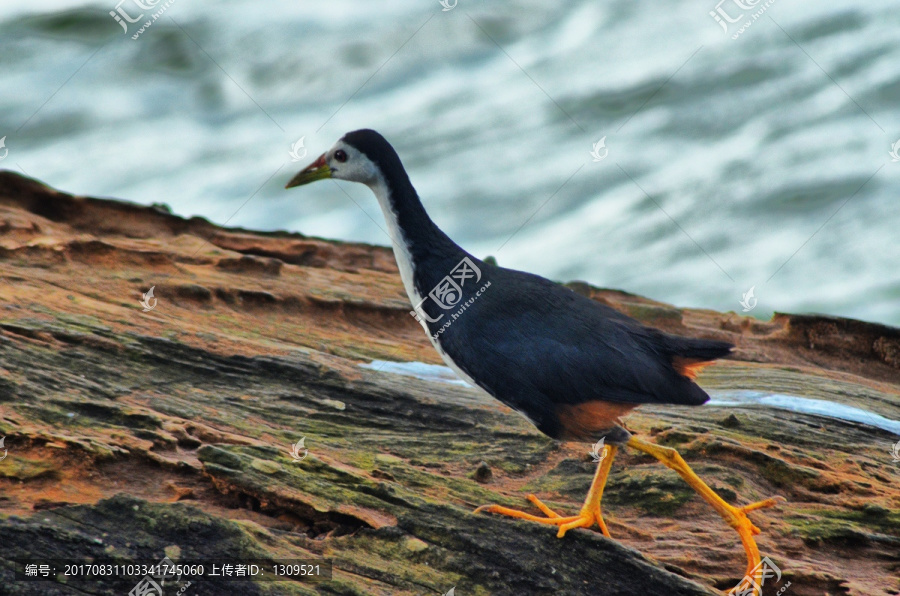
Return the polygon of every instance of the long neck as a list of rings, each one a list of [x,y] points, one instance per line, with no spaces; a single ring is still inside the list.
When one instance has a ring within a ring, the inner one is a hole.
[[[394,252],[407,294],[414,303],[421,300],[439,279],[447,275],[454,264],[468,254],[456,244],[430,219],[406,174],[402,173],[389,177],[380,177],[370,186],[377,198],[383,212],[393,244]]]

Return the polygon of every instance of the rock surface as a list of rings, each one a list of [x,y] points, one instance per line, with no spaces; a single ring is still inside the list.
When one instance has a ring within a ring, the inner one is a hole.
[[[585,444],[556,444],[479,390],[360,368],[371,359],[441,363],[409,310],[390,249],[301,236],[220,228],[200,218],[182,219],[161,208],[66,195],[12,173],[0,171],[0,429],[8,454],[0,465],[0,594],[126,594],[133,580],[56,585],[14,581],[13,558],[108,557],[155,560],[173,552],[185,559],[243,558],[333,559],[333,580],[321,583],[193,584],[186,594],[444,594],[455,586],[457,596],[500,594],[707,594],[732,588],[743,575],[744,555],[736,535],[668,469],[638,453],[620,450],[603,502],[614,542],[586,529],[573,531],[560,541],[548,527],[471,513],[476,505],[493,502],[526,509],[525,493],[534,492],[559,511],[577,511],[594,471]],[[726,500],[743,504],[779,493],[789,500],[780,509],[755,512],[760,550],[782,569],[786,595],[900,594],[900,465],[890,458],[895,435],[869,425],[769,408],[645,407],[626,419],[633,431],[675,448]],[[704,310],[680,309],[640,297],[575,282],[569,287],[670,332],[730,340],[739,346],[732,358],[707,369],[699,381],[708,389],[772,391],[855,406],[900,420],[900,331],[889,327],[822,316],[778,315],[770,322]],[[146,313],[140,300],[153,287],[154,293]],[[303,444],[296,462],[290,448],[303,437]]]

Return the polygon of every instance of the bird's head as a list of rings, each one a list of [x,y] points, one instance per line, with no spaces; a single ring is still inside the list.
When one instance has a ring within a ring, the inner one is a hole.
[[[340,139],[327,151],[320,156],[310,165],[296,174],[285,187],[290,188],[329,178],[358,182],[371,186],[384,179],[383,169],[394,160],[399,166],[399,159],[390,144],[378,133],[372,130],[364,129],[348,133]]]

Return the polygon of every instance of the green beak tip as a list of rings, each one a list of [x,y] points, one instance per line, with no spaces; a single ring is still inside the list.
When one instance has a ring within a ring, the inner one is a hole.
[[[285,188],[288,189],[331,177],[331,170],[327,164],[318,165],[318,162],[297,173],[288,183]]]

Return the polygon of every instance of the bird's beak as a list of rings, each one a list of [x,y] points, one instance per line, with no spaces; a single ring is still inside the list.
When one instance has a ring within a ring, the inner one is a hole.
[[[332,174],[331,170],[325,160],[325,154],[322,154],[317,160],[295,175],[286,186],[285,188],[291,188],[307,184],[322,179],[331,178]]]

